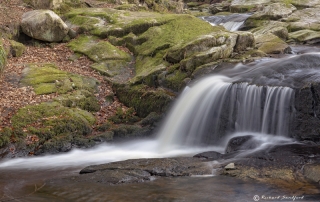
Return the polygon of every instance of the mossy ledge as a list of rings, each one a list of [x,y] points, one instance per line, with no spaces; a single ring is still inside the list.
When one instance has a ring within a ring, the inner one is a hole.
[[[134,108],[136,112],[139,117],[145,117],[152,112],[162,113],[165,112],[168,106],[173,99],[174,95],[168,91],[161,88],[154,89],[142,84],[133,86],[128,85],[124,84],[120,84],[114,83],[113,85],[113,89],[116,93],[117,96],[121,102],[130,107]]]
[[[51,152],[46,149],[46,145],[52,144],[54,142],[61,141],[68,137],[68,139],[84,139],[84,137],[92,132],[92,126],[96,121],[94,116],[89,112],[76,108],[70,108],[62,106],[59,102],[47,102],[37,105],[29,105],[23,108],[19,109],[17,113],[12,118],[12,124],[11,139],[14,139],[24,145],[26,145],[26,149],[31,153]],[[55,148],[55,149],[60,151],[59,143]]]

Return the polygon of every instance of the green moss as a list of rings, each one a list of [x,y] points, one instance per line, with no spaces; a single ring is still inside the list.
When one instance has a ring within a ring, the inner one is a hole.
[[[114,46],[110,43],[106,41],[101,41],[97,40],[97,38],[89,36],[81,36],[76,39],[70,42],[68,45],[72,50],[76,52],[81,53],[87,56],[92,60],[96,62],[107,60],[121,60],[130,61],[131,59],[131,55],[125,52]]]
[[[133,108],[129,108],[129,109],[125,111],[120,107],[118,108],[117,109],[116,114],[108,119],[110,121],[116,124],[123,123],[134,123],[139,121],[140,120],[139,117],[135,116],[135,112]]]
[[[114,83],[113,88],[117,95],[117,96],[121,102],[130,107],[134,108],[134,109],[139,117],[143,117],[147,116],[151,112],[156,112],[161,113],[165,111],[167,107],[171,102],[173,98],[171,93],[160,88],[156,89],[153,89],[145,85],[139,85],[131,86],[122,84],[118,84]]]
[[[6,65],[7,55],[1,41],[0,39],[0,75],[4,69],[5,65]]]
[[[55,98],[54,100],[62,104],[63,106],[68,107],[77,107],[84,110],[88,111],[92,111],[95,112],[100,110],[100,106],[98,101],[96,97],[90,92],[86,90],[77,90],[71,93],[62,95]]]
[[[10,128],[6,127],[4,128],[0,131],[0,148],[6,145],[10,142],[10,138],[12,134],[12,130]]]
[[[94,116],[90,113],[86,111],[79,109],[75,108],[73,109],[65,107],[56,102],[50,103],[42,103],[38,105],[30,105],[20,109],[18,111],[12,118],[12,125],[14,130],[23,131],[25,135],[32,134],[37,135],[41,141],[47,140],[53,137],[61,134],[70,133],[75,133],[83,135],[88,135],[91,131],[91,125],[93,125],[95,121]]]
[[[26,85],[31,85],[34,89],[37,94],[47,94],[57,92],[63,94],[72,91],[76,89],[84,89],[93,92],[95,91],[96,86],[99,82],[94,79],[85,77],[75,74],[73,74],[57,69],[54,64],[29,64],[27,68],[24,70],[24,74],[21,82]]]
[[[95,63],[92,65],[91,66],[92,69],[96,70],[102,74],[103,75],[110,77],[114,77],[114,76],[122,74],[126,69],[125,67],[129,65],[130,64],[126,61],[122,60],[108,60],[110,61],[106,61],[99,63]]]
[[[178,45],[184,45],[201,35],[208,34],[216,31],[220,31],[222,28],[212,26],[205,22],[200,19],[190,15],[174,15],[171,20],[161,26],[153,27],[149,29],[138,38],[146,38],[147,40],[146,42],[137,47],[137,52],[142,55],[150,56],[154,55],[159,51],[170,48],[170,47]]]
[[[143,136],[143,129],[140,127],[136,125],[127,125],[121,124],[112,130],[114,134],[113,137],[113,138],[117,138],[136,137]]]
[[[26,48],[24,45],[18,42],[11,40],[10,39],[11,48],[11,52],[14,57],[18,57],[22,56],[22,55],[24,52]]]
[[[177,91],[181,90],[183,82],[183,80],[189,76],[186,72],[183,72],[179,70],[176,70],[174,73],[166,76],[165,85],[167,87],[173,90]]]

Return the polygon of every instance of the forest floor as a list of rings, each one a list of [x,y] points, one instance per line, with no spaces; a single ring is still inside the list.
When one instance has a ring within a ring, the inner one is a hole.
[[[9,55],[6,67],[0,78],[0,129],[4,127],[10,127],[11,125],[10,119],[15,114],[18,109],[31,104],[37,104],[43,102],[52,100],[58,94],[38,95],[35,94],[32,87],[28,86],[21,86],[20,81],[22,75],[22,71],[28,63],[53,63],[62,70],[73,73],[95,78],[100,82],[99,89],[96,95],[101,104],[101,110],[95,113],[98,125],[106,121],[106,119],[113,115],[119,106],[124,109],[127,108],[121,104],[116,98],[114,102],[106,107],[102,105],[106,96],[112,94],[112,88],[98,72],[94,71],[90,68],[92,61],[86,57],[82,56],[75,60],[70,60],[74,54],[68,47],[66,43],[58,43],[54,44],[42,43],[35,43],[31,44],[26,44],[26,50],[21,57],[13,57]],[[0,0],[0,31],[12,28],[12,26],[18,26],[20,22],[23,13],[34,9],[25,5],[22,0]],[[2,40],[5,47],[9,48],[9,41],[0,35],[0,40]],[[99,7],[110,7],[109,4],[101,3],[96,6]],[[96,1],[88,0],[91,5],[95,4]]]

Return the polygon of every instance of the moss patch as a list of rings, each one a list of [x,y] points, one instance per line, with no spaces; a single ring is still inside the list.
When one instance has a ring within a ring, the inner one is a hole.
[[[100,110],[100,105],[96,97],[90,92],[86,90],[76,90],[76,91],[56,97],[54,100],[62,104],[63,106],[68,107],[77,107],[84,110],[88,111],[92,111],[95,112]]]
[[[96,63],[92,65],[91,66],[92,69],[96,70],[101,73],[101,74],[109,77],[113,77],[120,74],[125,73],[122,71],[126,71],[128,69],[124,68],[130,64],[126,61],[122,60],[109,60],[100,63]]]
[[[121,102],[130,107],[134,108],[136,112],[139,117],[146,117],[149,113],[154,112],[162,113],[166,110],[168,105],[173,100],[173,95],[169,92],[159,88],[157,89],[152,89],[145,85],[140,85],[132,86],[121,84],[117,84],[113,84],[113,88],[117,95],[117,96]]]
[[[91,131],[91,126],[95,123],[95,119],[93,115],[86,111],[80,109],[74,108],[68,108],[63,106],[56,102],[49,102],[45,103],[42,103],[38,105],[30,105],[20,109],[18,111],[12,118],[12,125],[14,129],[13,134],[19,138],[27,137],[33,136],[37,138],[37,141],[25,143],[33,150],[40,146],[51,139],[56,138],[67,135],[79,136],[83,136],[88,135]]]
[[[107,60],[121,60],[130,61],[131,59],[131,55],[121,50],[114,46],[110,43],[106,41],[99,41],[97,38],[89,36],[80,36],[80,37],[76,39],[69,43],[69,47],[76,52],[81,53],[87,56],[92,60],[96,62]]]
[[[12,56],[17,57],[23,56],[22,55],[24,52],[26,48],[23,44],[20,43],[13,40],[10,40],[11,50],[10,49]]]
[[[4,68],[6,64],[7,55],[1,41],[0,39],[0,75],[4,69]]]
[[[83,89],[92,92],[94,91],[98,82],[94,79],[89,78],[74,74],[68,73],[64,71],[57,69],[54,64],[29,64],[27,68],[24,71],[23,77],[21,81],[23,84],[32,86],[37,94],[48,94],[56,92],[63,94],[77,89]]]

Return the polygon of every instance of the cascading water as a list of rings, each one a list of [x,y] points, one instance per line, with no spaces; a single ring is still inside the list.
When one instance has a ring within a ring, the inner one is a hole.
[[[202,17],[202,19],[208,22],[212,25],[215,26],[220,25],[224,26],[227,30],[232,31],[237,31],[244,23],[247,18],[250,17],[250,14],[231,14],[229,15],[224,15],[208,16]]]
[[[294,91],[288,87],[274,87],[250,85],[247,83],[233,83],[230,78],[223,76],[211,76],[201,80],[184,91],[169,115],[160,134],[159,138],[163,145],[169,147],[173,147],[180,144],[188,145],[217,144],[223,135],[235,132],[257,132],[266,134],[281,135],[288,135],[290,117],[293,111],[293,99]]]

